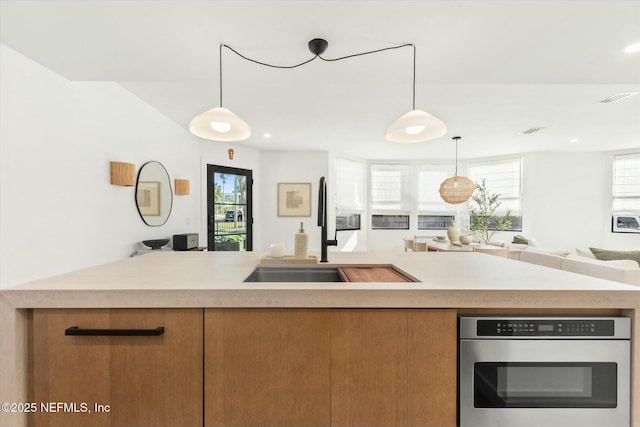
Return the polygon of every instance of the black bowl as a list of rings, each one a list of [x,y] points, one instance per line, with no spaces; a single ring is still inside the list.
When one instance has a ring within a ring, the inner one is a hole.
[[[146,240],[142,242],[145,245],[155,250],[155,249],[159,249],[163,246],[167,244],[169,241],[169,239],[155,239],[153,240]]]

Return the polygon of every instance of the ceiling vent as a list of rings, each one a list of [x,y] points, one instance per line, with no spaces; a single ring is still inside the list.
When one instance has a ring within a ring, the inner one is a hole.
[[[640,92],[626,92],[624,93],[618,93],[610,96],[598,102],[601,103],[612,103],[623,99],[637,94]]]
[[[529,135],[539,131],[542,129],[544,129],[544,127],[535,127],[528,129],[520,133],[522,134]]]

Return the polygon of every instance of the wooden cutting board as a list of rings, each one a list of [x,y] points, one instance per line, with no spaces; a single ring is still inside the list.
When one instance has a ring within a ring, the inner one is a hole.
[[[384,267],[340,267],[338,270],[342,278],[346,282],[408,282],[412,281],[392,268],[382,266]]]

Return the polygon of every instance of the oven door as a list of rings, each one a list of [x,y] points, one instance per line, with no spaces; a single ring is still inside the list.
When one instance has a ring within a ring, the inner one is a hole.
[[[531,426],[630,427],[630,340],[470,340],[460,340],[460,427],[509,426],[527,427]]]

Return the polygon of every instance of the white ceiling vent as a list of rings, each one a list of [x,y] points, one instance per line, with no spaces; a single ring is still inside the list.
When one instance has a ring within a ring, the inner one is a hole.
[[[544,129],[544,127],[535,127],[528,129],[520,133],[527,135],[532,134],[541,130],[542,129]]]
[[[618,93],[610,96],[598,102],[601,103],[612,103],[631,96],[638,94],[640,92],[627,92],[623,93]]]

